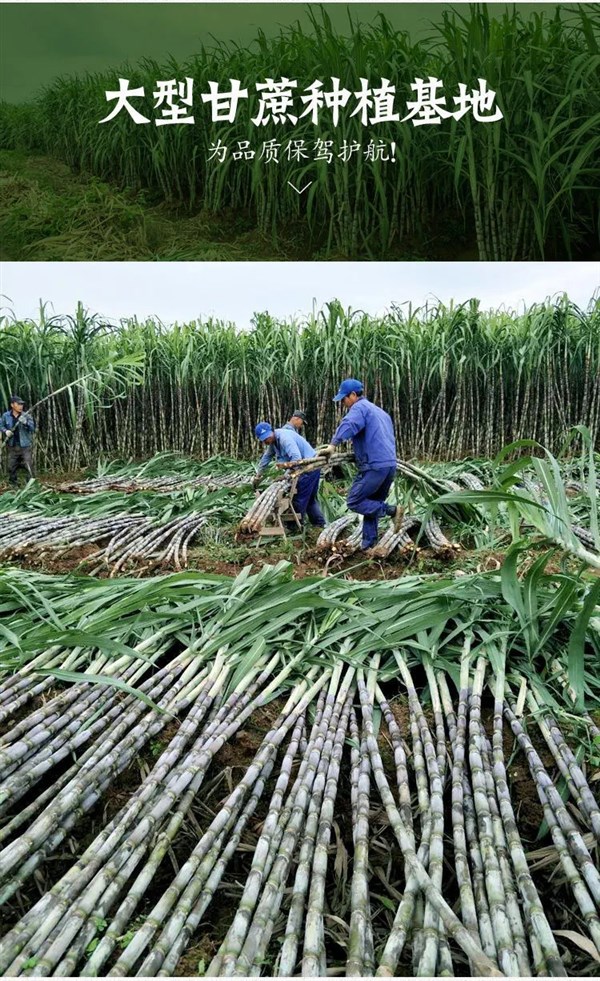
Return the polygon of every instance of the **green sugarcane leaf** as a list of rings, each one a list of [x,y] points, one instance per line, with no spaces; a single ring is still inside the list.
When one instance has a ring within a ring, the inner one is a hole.
[[[551,614],[537,645],[534,654],[538,653],[544,649],[549,639],[554,632],[557,626],[564,618],[567,613],[572,610],[579,592],[578,583],[567,579],[562,584],[559,588],[558,592],[554,594],[550,608]]]
[[[526,617],[522,594],[517,573],[517,564],[522,547],[517,547],[513,546],[508,552],[500,571],[503,597],[513,610],[517,613],[521,626],[525,628],[526,622]]]
[[[224,697],[227,698],[236,688],[262,658],[266,650],[266,642],[264,638],[259,637],[252,646],[248,653],[241,656],[239,664],[228,683]]]
[[[96,684],[114,687],[139,699],[150,708],[160,714],[176,718],[172,713],[160,707],[143,692],[118,679],[105,675],[89,674],[58,669],[35,669],[35,673],[44,676],[51,676],[59,680],[75,683],[90,682]]]
[[[17,650],[21,650],[21,646],[20,641],[17,635],[7,627],[0,623],[0,636],[4,636]]]
[[[53,635],[53,643],[66,647],[81,647],[91,651],[97,649],[107,653],[121,655],[153,665],[155,661],[155,657],[144,655],[128,645],[116,640],[112,640],[104,634],[98,635],[85,631],[67,630]],[[35,642],[33,648],[25,645],[24,650],[36,649]]]
[[[584,667],[586,632],[591,617],[595,612],[596,607],[600,601],[600,580],[597,580],[590,589],[586,597],[581,611],[576,620],[568,645],[568,678],[569,684],[575,694],[577,708],[582,710],[584,701]]]

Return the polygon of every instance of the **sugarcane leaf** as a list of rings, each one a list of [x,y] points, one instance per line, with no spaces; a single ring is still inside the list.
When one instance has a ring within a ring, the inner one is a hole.
[[[45,676],[51,676],[59,680],[75,683],[91,683],[110,686],[136,697],[153,710],[161,714],[176,718],[171,712],[160,707],[150,698],[145,693],[121,680],[107,675],[89,674],[59,669],[35,669],[35,673]]]
[[[155,658],[141,653],[124,643],[111,639],[104,634],[96,635],[87,631],[67,630],[53,635],[53,643],[66,647],[75,647],[80,646],[91,651],[96,648],[107,653],[121,655],[153,665],[155,662]],[[32,649],[26,646],[25,650]]]
[[[600,963],[600,953],[591,939],[575,931],[569,930],[553,930],[555,937],[562,937],[574,944],[580,949],[593,958],[596,962]]]
[[[517,564],[521,549],[522,548],[513,546],[508,552],[501,568],[500,573],[502,588],[502,595],[506,601],[517,614],[521,625],[524,627],[526,623],[525,609],[517,573]]]
[[[560,586],[558,591],[553,597],[551,608],[551,615],[545,626],[544,630],[540,637],[534,653],[538,653],[543,650],[555,630],[557,625],[561,622],[567,612],[573,608],[573,604],[577,597],[578,591],[578,585],[576,581],[566,579]]]
[[[227,698],[234,691],[240,683],[260,661],[264,654],[266,649],[266,642],[264,638],[259,637],[252,646],[248,652],[240,658],[240,662],[228,683],[224,698]]]
[[[0,635],[5,637],[17,650],[21,650],[21,646],[19,638],[16,634],[7,627],[0,622]]]
[[[600,580],[597,580],[590,589],[584,601],[582,609],[576,620],[568,645],[568,676],[569,684],[575,694],[577,708],[582,709],[584,696],[584,670],[585,648],[587,627],[596,607],[600,600]]]

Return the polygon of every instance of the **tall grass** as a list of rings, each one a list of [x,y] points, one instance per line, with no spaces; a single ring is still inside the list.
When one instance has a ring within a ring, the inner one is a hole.
[[[511,440],[533,438],[555,451],[572,425],[587,425],[598,449],[600,418],[600,299],[593,299],[585,312],[564,297],[560,301],[534,305],[520,315],[509,311],[483,312],[475,300],[459,306],[394,309],[379,320],[359,311],[344,310],[338,300],[302,320],[277,321],[266,313],[255,315],[251,331],[238,331],[233,324],[210,320],[167,327],[157,320],[124,320],[117,326],[106,325],[80,308],[73,317],[47,317],[43,306],[37,321],[0,320],[0,397],[4,403],[15,388],[32,404],[88,369],[118,357],[143,356],[145,381],[122,388],[119,399],[87,398],[82,388],[48,400],[39,410],[38,460],[42,466],[73,467],[94,462],[99,455],[147,458],[158,451],[175,450],[205,456],[221,453],[236,456],[257,453],[252,427],[262,417],[280,425],[297,406],[308,412],[307,434],[313,444],[329,439],[339,415],[331,400],[341,378],[349,375],[364,380],[368,395],[391,413],[396,427],[400,455],[449,459],[473,455],[490,457]]]
[[[503,260],[567,257],[598,239],[599,223],[597,200],[600,187],[600,13],[592,11],[524,15],[517,7],[492,16],[486,5],[473,5],[464,13],[448,12],[425,41],[414,41],[379,14],[371,25],[357,23],[350,11],[347,32],[336,33],[323,7],[311,12],[309,29],[296,24],[269,38],[260,33],[248,47],[220,42],[182,63],[146,60],[105,73],[55,79],[29,108],[0,107],[1,147],[24,147],[55,154],[73,166],[134,188],[147,188],[163,199],[216,211],[226,208],[251,212],[262,231],[276,240],[298,221],[321,253],[379,258],[398,246],[409,249],[416,235],[423,241],[450,221],[452,242],[461,228],[475,237],[480,260]],[[295,127],[253,126],[249,121],[258,109],[254,84],[266,77],[298,79],[298,92],[315,80],[337,76],[349,91],[359,91],[361,76],[377,85],[383,76],[395,83],[402,117],[414,77],[442,79],[449,98],[462,80],[470,88],[485,77],[505,118],[498,124],[474,123],[470,115],[435,126],[388,124],[363,128],[358,119],[343,113],[337,129],[300,119]],[[145,87],[146,97],[134,105],[149,118],[154,118],[152,92],[158,79],[194,78],[196,126],[136,126],[125,112],[100,128],[97,122],[107,114],[106,90],[114,89],[118,75]],[[277,166],[260,160],[232,161],[236,140],[249,139],[259,148],[264,139],[304,139],[311,149],[317,137],[366,144],[370,138],[397,142],[397,163],[367,162],[359,153],[349,162],[289,162],[284,155]],[[227,88],[229,78],[240,79],[251,95],[232,124],[213,124],[199,97],[212,78]],[[222,165],[207,162],[209,145],[220,138],[231,150]],[[289,192],[287,180],[300,181],[306,175],[315,182],[301,198]]]

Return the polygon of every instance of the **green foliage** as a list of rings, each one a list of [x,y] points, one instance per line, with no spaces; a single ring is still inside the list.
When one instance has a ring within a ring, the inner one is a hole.
[[[545,678],[554,688],[555,662],[561,666],[579,700],[589,705],[600,705],[600,691],[595,664],[600,650],[598,582],[572,573],[558,575],[546,569],[547,553],[523,575],[516,562],[508,562],[500,573],[474,573],[455,578],[450,574],[434,576],[406,575],[398,580],[361,582],[319,577],[294,580],[290,563],[266,566],[253,575],[247,566],[235,579],[190,572],[143,580],[96,580],[84,577],[53,577],[31,572],[24,578],[18,570],[0,569],[0,613],[11,629],[0,629],[0,671],[9,672],[35,659],[41,650],[60,649],[56,665],[48,670],[60,681],[80,681],[83,677],[104,686],[110,674],[110,662],[99,678],[89,666],[100,653],[111,659],[138,659],[142,670],[145,665],[139,647],[168,649],[172,643],[191,645],[200,659],[211,659],[226,649],[234,685],[241,681],[274,648],[290,667],[289,684],[292,688],[310,665],[334,665],[340,658],[358,668],[380,655],[380,683],[398,677],[394,651],[405,647],[416,664],[431,659],[450,673],[459,660],[463,634],[470,632],[474,637],[473,649],[489,650],[499,637],[507,654],[507,674],[531,676],[542,685]],[[69,652],[69,672],[59,668]],[[126,692],[128,687],[116,680],[111,683]]]
[[[572,425],[585,425],[597,440],[600,429],[600,300],[594,298],[584,311],[565,298],[532,306],[523,313],[482,311],[477,302],[417,309],[396,307],[380,318],[343,308],[338,300],[302,320],[277,321],[267,313],[255,314],[251,331],[238,331],[233,324],[210,320],[166,326],[154,318],[139,323],[135,318],[113,326],[80,308],[75,317],[51,316],[42,305],[38,320],[1,319],[0,397],[4,402],[16,387],[31,404],[102,365],[132,358],[144,359],[144,383],[124,386],[115,402],[110,395],[100,404],[81,388],[66,391],[39,407],[38,467],[73,468],[108,457],[145,459],[160,451],[176,450],[206,458],[219,455],[255,457],[258,450],[252,427],[262,417],[281,425],[298,404],[308,412],[307,435],[313,445],[328,441],[340,417],[330,398],[344,375],[363,379],[369,396],[388,410],[395,421],[400,457],[459,459],[467,456],[492,457],[505,443],[529,437],[556,451]]]

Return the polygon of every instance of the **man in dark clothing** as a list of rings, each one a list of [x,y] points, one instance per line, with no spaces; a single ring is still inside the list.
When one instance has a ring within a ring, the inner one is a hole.
[[[302,429],[306,421],[306,415],[304,411],[295,409],[289,420],[282,428],[291,429],[301,434],[302,433]]]
[[[0,418],[0,431],[4,436],[6,442],[8,457],[8,475],[9,483],[16,488],[18,484],[17,474],[20,467],[26,470],[30,479],[34,478],[32,458],[32,452],[33,434],[35,430],[35,423],[31,417],[23,411],[24,402],[19,396],[10,395],[10,408]]]
[[[275,458],[281,464],[315,457],[315,450],[293,427],[287,426],[274,430],[268,422],[259,422],[255,429],[255,435],[266,448],[259,462],[256,476],[252,484],[257,487],[263,473]],[[325,521],[317,499],[320,479],[320,469],[300,476],[297,481],[296,492],[291,504],[303,523],[305,514],[311,524],[318,527],[324,527]]]
[[[348,493],[347,502],[349,509],[363,516],[362,549],[367,550],[376,545],[379,517],[392,516],[397,527],[402,517],[401,511],[395,506],[386,504],[386,499],[396,474],[397,462],[395,435],[391,418],[383,409],[364,398],[362,383],[356,379],[345,379],[333,401],[342,401],[348,411],[333,436],[330,444],[318,452],[330,456],[340,443],[351,440],[359,472]]]

